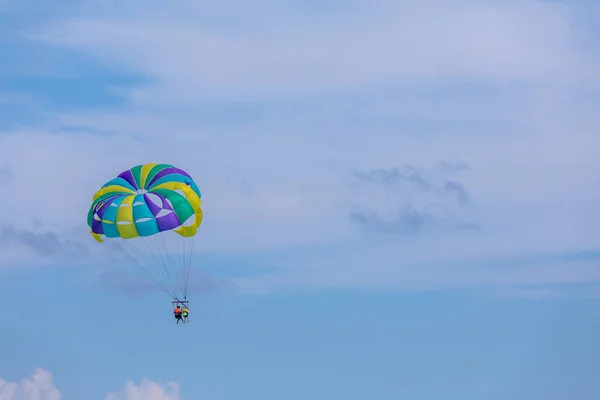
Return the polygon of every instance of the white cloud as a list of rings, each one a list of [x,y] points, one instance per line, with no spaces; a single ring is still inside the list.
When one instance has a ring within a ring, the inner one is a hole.
[[[131,382],[127,382],[123,391],[116,393],[108,394],[105,400],[182,400],[179,391],[179,387],[177,383],[171,382],[166,385],[161,385],[155,382],[144,379],[141,382],[139,386]]]
[[[0,400],[61,400],[61,396],[58,390],[54,385],[53,376],[51,373],[40,368],[36,368],[28,377],[24,378],[18,383],[6,382],[0,378]]]
[[[0,378],[0,400],[62,400],[61,394],[54,384],[53,375],[49,372],[40,368],[36,368],[28,377],[24,378],[18,383],[5,381]],[[139,386],[130,381],[126,382],[125,387],[122,391],[108,394],[105,398],[107,400],[182,400],[179,390],[178,384],[174,382],[170,382],[165,385],[143,378]]]

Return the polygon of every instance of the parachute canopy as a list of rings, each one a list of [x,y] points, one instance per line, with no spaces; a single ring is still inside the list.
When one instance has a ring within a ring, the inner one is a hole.
[[[187,172],[168,164],[145,164],[136,166],[123,172],[103,185],[95,194],[87,218],[91,234],[98,242],[111,244],[122,252],[174,298],[178,297],[168,283],[156,276],[156,272],[162,272],[169,282],[175,279],[186,298],[192,247],[186,250],[186,239],[193,239],[202,221],[201,194],[195,182]],[[180,256],[181,268],[175,267],[170,259],[173,252],[168,247],[164,235],[176,233],[179,238],[177,249]],[[137,247],[139,242],[143,242],[150,254]]]

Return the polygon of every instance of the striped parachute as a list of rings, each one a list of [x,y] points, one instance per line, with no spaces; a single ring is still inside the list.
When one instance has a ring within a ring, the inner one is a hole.
[[[201,194],[195,182],[187,172],[168,164],[145,164],[136,166],[123,172],[105,184],[95,193],[87,218],[91,234],[98,242],[106,244],[136,266],[176,300],[186,299],[188,288],[194,239],[203,217],[201,206]]]

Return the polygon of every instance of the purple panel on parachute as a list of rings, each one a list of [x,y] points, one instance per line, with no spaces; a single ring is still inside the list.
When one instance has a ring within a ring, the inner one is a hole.
[[[99,221],[95,219],[93,219],[92,222],[92,232],[96,234],[102,234],[104,233],[103,228],[101,221]]]
[[[190,175],[186,172],[178,168],[170,167],[172,168],[166,168],[157,173],[146,185],[147,188],[151,186],[159,179],[167,175],[172,174],[180,174],[192,179]]]
[[[144,198],[151,212],[155,218],[159,229],[159,231],[164,231],[171,230],[181,225],[179,219],[173,209],[167,201],[165,197],[157,193],[153,193],[153,195],[157,196],[162,204],[162,206],[154,203],[146,193],[144,196]],[[160,217],[156,216],[163,210],[167,210],[171,211],[170,213]]]
[[[180,226],[181,224],[175,212],[172,212],[168,214],[161,217],[156,218],[156,220],[158,227],[160,231],[165,231],[174,229]]]
[[[128,170],[123,172],[117,177],[124,179],[136,190],[140,189],[139,188],[130,170]]]
[[[154,203],[147,194],[143,195],[145,201],[154,217],[162,210],[162,207]],[[164,206],[165,203],[164,198],[158,194],[154,194],[160,198],[162,202]]]

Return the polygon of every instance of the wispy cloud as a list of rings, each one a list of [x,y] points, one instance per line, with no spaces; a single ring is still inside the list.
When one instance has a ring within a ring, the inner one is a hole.
[[[396,215],[390,220],[385,220],[372,211],[352,211],[350,214],[351,220],[358,224],[363,228],[369,231],[375,231],[393,234],[415,234],[426,225],[435,223],[435,219],[429,214],[418,212],[409,205],[396,211]]]
[[[454,196],[458,205],[463,206],[469,205],[471,203],[468,196],[466,191],[463,186],[459,183],[449,180],[444,184],[443,189],[445,192]]]
[[[446,175],[459,169],[450,170],[446,167],[441,168],[441,172],[436,168],[431,168],[427,171],[411,165],[405,165],[401,167],[387,169],[381,168],[368,171],[355,173],[356,188],[364,190],[364,194],[355,196],[356,199],[360,199],[364,202],[356,205],[350,213],[351,220],[367,231],[376,231],[393,234],[414,234],[431,228],[462,227],[480,226],[470,220],[466,222],[457,220],[456,209],[470,204],[469,196],[463,185],[455,181],[447,179]],[[443,162],[439,164],[446,166],[451,164]],[[383,203],[377,200],[384,199]]]
[[[6,166],[0,166],[0,183],[6,182],[11,180],[14,179],[14,174],[10,167]]]
[[[438,167],[443,173],[448,174],[452,174],[463,171],[468,171],[473,168],[467,163],[463,161],[456,161],[452,162],[446,161],[439,161]]]
[[[569,82],[573,71],[589,76],[594,73],[581,50],[581,34],[569,24],[574,12],[562,4],[531,1],[492,4],[463,0],[460,7],[443,1],[413,2],[386,2],[377,3],[356,2],[325,17],[312,19],[311,30],[305,29],[309,16],[302,17],[292,5],[284,3],[275,9],[282,18],[261,18],[252,23],[246,18],[237,30],[226,24],[227,19],[238,20],[244,14],[228,2],[200,9],[185,1],[176,9],[152,5],[144,8],[145,19],[132,9],[119,19],[108,17],[108,6],[97,6],[97,16],[67,21],[36,34],[37,38],[87,51],[126,68],[142,71],[160,82],[155,85],[135,90],[132,99],[139,104],[179,104],[204,98],[238,97],[243,94],[320,93],[326,90],[403,80],[424,83],[437,79],[488,79],[504,82],[526,79],[544,84]],[[195,24],[212,13],[222,13],[222,25]]]
[[[38,222],[38,228],[29,229],[27,228],[16,228],[13,226],[7,225],[0,227],[0,247],[5,255],[0,262],[0,266],[10,265],[17,261],[10,255],[22,254],[24,250],[31,253],[36,256],[38,262],[47,263],[52,263],[59,260],[63,261],[68,260],[70,261],[77,260],[84,256],[89,255],[88,247],[80,241],[69,239],[61,236],[59,233],[43,229]]]
[[[593,31],[578,18],[588,10],[575,3],[520,0],[509,2],[460,1],[384,2],[351,1],[321,12],[304,4],[261,1],[252,5],[230,0],[200,7],[190,0],[167,6],[159,2],[129,3],[116,10],[110,0],[72,9],[67,16],[31,25],[27,38],[48,51],[61,51],[87,60],[76,74],[91,77],[90,66],[106,65],[116,80],[108,89],[119,100],[107,107],[88,102],[85,109],[48,104],[43,124],[24,122],[0,134],[0,159],[14,174],[2,187],[9,192],[0,216],[24,243],[35,242],[23,233],[34,215],[59,236],[46,241],[89,241],[84,220],[93,192],[120,171],[141,162],[168,161],[190,170],[204,194],[206,217],[202,227],[202,251],[269,255],[278,252],[277,265],[289,269],[296,282],[358,285],[386,279],[403,286],[402,274],[412,265],[436,282],[471,281],[472,274],[460,273],[460,263],[479,263],[476,282],[517,277],[521,270],[494,270],[485,266],[509,258],[555,255],[597,248],[600,235],[596,221],[600,217],[597,142],[598,113],[592,98],[598,94],[598,53]],[[136,84],[121,84],[117,77],[125,75],[140,77]],[[88,96],[105,96],[107,88],[93,87]],[[305,255],[308,248],[326,249],[319,257]],[[34,254],[40,247],[19,246]],[[36,99],[34,88],[26,95]]]

